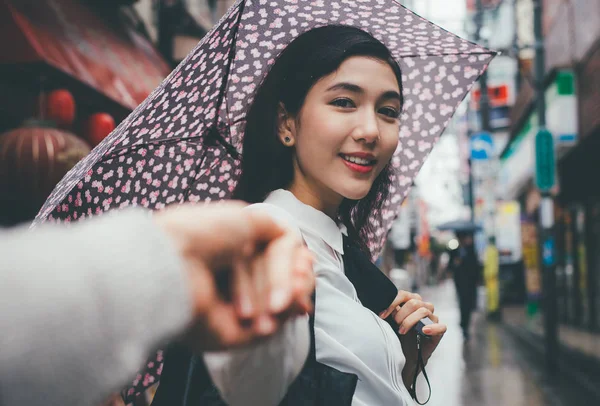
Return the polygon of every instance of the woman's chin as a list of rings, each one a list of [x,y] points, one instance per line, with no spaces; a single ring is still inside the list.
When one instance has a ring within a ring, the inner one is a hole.
[[[353,200],[360,200],[367,196],[370,190],[370,188],[358,187],[356,188],[349,189],[343,191],[345,192],[340,194],[346,199]]]

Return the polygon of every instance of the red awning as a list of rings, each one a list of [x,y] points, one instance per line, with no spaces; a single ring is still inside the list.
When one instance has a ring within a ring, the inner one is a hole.
[[[130,110],[134,108],[148,96],[170,72],[170,68],[149,41],[133,29],[122,22],[113,14],[101,17],[86,5],[76,0],[0,0],[0,34],[4,40],[0,42],[0,64],[13,64],[39,62],[47,63],[95,89]]]

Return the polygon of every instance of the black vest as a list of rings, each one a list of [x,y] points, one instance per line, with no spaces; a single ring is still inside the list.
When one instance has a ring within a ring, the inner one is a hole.
[[[164,365],[159,386],[151,406],[226,406],[217,389],[213,384],[202,357],[191,354],[185,347],[174,345],[165,351]],[[351,406],[358,378],[355,374],[345,373],[320,363],[316,361],[314,330],[314,317],[310,317],[311,345],[310,352],[302,371],[290,387],[280,406],[323,406],[328,405]],[[389,306],[397,295],[397,288],[369,259],[364,253],[344,239],[344,262],[345,274],[354,285],[361,303],[375,313],[378,314]],[[393,323],[391,319],[387,321]]]

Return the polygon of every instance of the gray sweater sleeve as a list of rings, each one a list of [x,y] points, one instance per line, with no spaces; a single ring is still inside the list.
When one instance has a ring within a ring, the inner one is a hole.
[[[126,384],[143,364],[150,352],[183,329],[191,320],[191,298],[186,286],[183,265],[170,240],[154,224],[147,212],[130,210],[82,222],[69,228],[44,226],[32,231],[23,228],[0,232],[0,405],[5,406],[63,406],[96,404],[112,391]]]

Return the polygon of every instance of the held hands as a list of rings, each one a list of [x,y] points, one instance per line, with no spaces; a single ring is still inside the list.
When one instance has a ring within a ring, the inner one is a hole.
[[[192,297],[194,322],[185,334],[185,341],[196,351],[217,350],[249,344],[273,333],[288,319],[312,311],[312,302],[311,298],[315,283],[312,267],[312,256],[296,234],[280,226],[266,213],[243,209],[244,204],[228,202],[208,205],[183,205],[157,213],[154,218],[156,222],[172,239],[183,262]]]
[[[396,323],[399,327],[398,331],[403,351],[406,358],[406,364],[402,373],[403,379],[406,386],[409,387],[416,369],[417,361],[417,334],[413,327],[423,318],[427,317],[435,323],[423,327],[423,332],[430,337],[421,341],[423,361],[426,364],[440,342],[447,329],[447,326],[439,323],[439,319],[434,313],[434,305],[428,302],[424,302],[421,296],[417,294],[404,291],[399,291],[393,303],[383,312],[379,315],[382,319],[386,319],[391,315]]]

